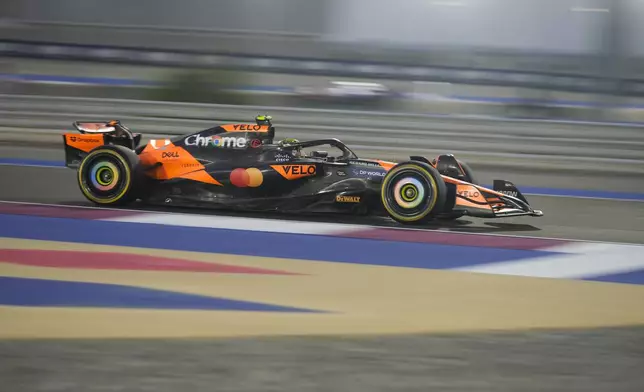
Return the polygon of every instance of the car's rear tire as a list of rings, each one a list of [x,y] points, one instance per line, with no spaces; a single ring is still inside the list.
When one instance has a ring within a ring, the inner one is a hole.
[[[121,206],[136,200],[136,187],[137,171],[139,164],[139,158],[136,153],[126,147],[114,145],[105,145],[96,148],[87,155],[79,165],[77,176],[78,183],[82,193],[90,201],[99,205]]]
[[[401,163],[392,168],[383,179],[381,191],[381,199],[383,206],[390,217],[398,222],[406,224],[420,224],[430,220],[444,208],[447,191],[446,185],[437,170],[428,164],[416,161],[410,161]]]

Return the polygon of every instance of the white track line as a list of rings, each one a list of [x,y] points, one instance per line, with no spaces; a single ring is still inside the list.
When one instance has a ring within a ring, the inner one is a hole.
[[[133,212],[137,215],[100,219],[104,221],[146,224],[154,224],[179,227],[192,227],[234,230],[246,230],[264,232],[335,236],[373,229],[398,230],[419,230],[462,235],[493,236],[519,238],[546,239],[560,241],[560,244],[543,250],[562,253],[524,260],[488,263],[450,269],[455,271],[490,274],[566,279],[575,279],[590,278],[606,275],[630,272],[644,269],[644,245],[625,244],[590,241],[497,234],[477,233],[462,233],[445,230],[433,230],[398,227],[384,227],[369,225],[356,225],[341,223],[330,223],[262,218],[236,217],[197,214],[115,209],[84,206],[63,206],[54,204],[34,203],[27,203],[0,200],[3,203],[83,209]]]
[[[132,209],[121,209],[102,207],[87,206],[67,205],[48,203],[26,202],[11,200],[0,200],[0,203],[29,205],[51,207],[101,210],[127,212],[139,214],[137,218],[133,216],[134,222],[139,222],[143,215],[169,215],[169,217],[158,219],[168,219],[167,225],[173,225],[173,222],[181,222],[176,218],[180,216],[189,217],[197,217],[205,219],[219,220],[223,219],[240,220],[261,220],[274,225],[278,222],[296,222],[312,224],[318,224],[318,222],[307,221],[304,217],[300,220],[292,219],[292,215],[288,220],[280,219],[279,215],[274,218],[262,218],[234,217],[215,215],[198,215],[198,212],[192,213],[167,211],[152,211]],[[327,223],[327,225],[334,225],[343,231],[350,231],[354,229],[365,230],[372,229],[414,231],[432,232],[474,236],[485,236],[559,241],[564,242],[596,244],[607,244],[637,246],[644,246],[643,245],[621,242],[613,242],[577,239],[508,234],[492,233],[479,233],[463,232],[455,230],[426,228],[383,226],[363,224],[333,223]],[[116,221],[123,218],[117,218],[101,219],[107,221]],[[248,230],[254,230],[257,228],[252,228]],[[230,227],[225,228],[234,229]]]
[[[100,219],[105,221],[135,223],[156,224],[170,226],[192,227],[269,232],[280,233],[313,234],[315,235],[336,234],[346,230],[363,230],[365,226],[332,223],[297,221],[270,219],[238,217],[193,215],[187,214],[144,213],[140,215]]]
[[[596,247],[590,247],[582,254],[569,254],[558,256],[546,256],[533,259],[477,265],[453,269],[458,271],[502,275],[526,276],[535,277],[569,279],[575,279],[588,278],[614,274],[631,272],[644,269],[644,247],[640,246],[614,245],[600,245]]]

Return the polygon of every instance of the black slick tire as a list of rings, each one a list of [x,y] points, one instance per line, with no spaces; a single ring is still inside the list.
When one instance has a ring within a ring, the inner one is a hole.
[[[461,167],[462,168],[466,178],[465,181],[473,184],[478,185],[477,179],[474,174],[474,172],[470,167],[469,165],[462,161],[457,161],[458,163]]]
[[[122,206],[137,199],[136,185],[138,174],[139,158],[136,153],[126,147],[115,145],[103,145],[92,150],[83,160],[80,164],[77,173],[77,180],[81,191],[85,198],[98,205],[107,206]]]
[[[382,183],[381,192],[381,200],[384,208],[390,217],[400,223],[411,225],[424,223],[430,221],[439,212],[443,210],[446,199],[447,189],[443,179],[435,168],[428,164],[416,161],[409,161],[398,164],[389,170]]]
[[[465,175],[465,181],[473,184],[478,186],[478,183],[473,171],[468,164],[462,161],[458,160],[458,163],[462,169]],[[444,214],[441,214],[436,217],[437,220],[446,221],[453,221],[465,215],[461,212],[455,212],[451,211]]]

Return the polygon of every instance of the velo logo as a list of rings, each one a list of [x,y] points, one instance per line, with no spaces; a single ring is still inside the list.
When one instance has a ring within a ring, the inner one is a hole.
[[[318,173],[315,165],[271,165],[271,167],[279,173],[285,178],[289,180],[299,179],[300,178],[314,176]]]
[[[479,192],[464,190],[466,191],[460,191],[459,190],[458,195],[466,198],[477,198],[481,195],[480,194]]]
[[[477,200],[481,201],[485,201],[481,198],[481,193],[474,187],[470,185],[466,185],[458,184],[456,192],[458,196],[464,198]]]
[[[236,131],[259,131],[264,128],[266,128],[259,125],[249,124],[234,124],[232,128]]]

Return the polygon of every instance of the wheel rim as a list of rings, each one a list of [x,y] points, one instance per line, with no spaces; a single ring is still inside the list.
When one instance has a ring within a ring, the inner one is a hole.
[[[126,193],[129,181],[128,176],[128,168],[122,158],[115,154],[110,154],[102,153],[87,158],[79,175],[81,182],[81,186],[86,196],[96,202],[103,203],[110,203],[118,200]]]
[[[435,197],[434,191],[423,174],[416,170],[410,169],[404,169],[392,175],[388,182],[390,184],[385,191],[385,199],[389,208],[397,215],[405,217],[413,217],[426,214],[428,209],[431,209]]]
[[[119,172],[117,167],[111,162],[98,162],[92,167],[90,175],[91,182],[92,186],[96,188],[101,191],[108,191],[114,188],[118,184],[119,178]]]

